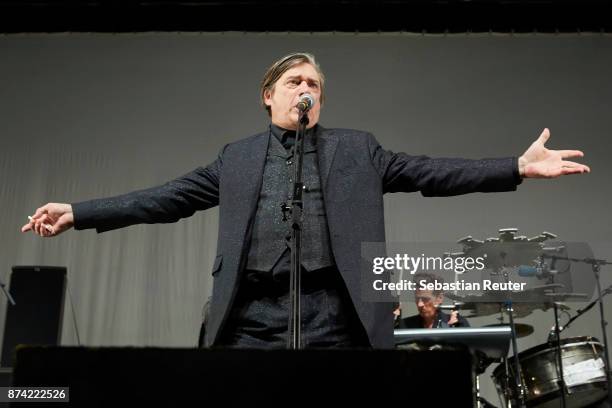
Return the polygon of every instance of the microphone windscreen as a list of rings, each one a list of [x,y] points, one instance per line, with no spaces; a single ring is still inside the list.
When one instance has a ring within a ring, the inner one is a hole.
[[[518,269],[518,275],[522,277],[529,277],[536,276],[537,272],[537,268],[533,266],[525,265],[520,265]]]

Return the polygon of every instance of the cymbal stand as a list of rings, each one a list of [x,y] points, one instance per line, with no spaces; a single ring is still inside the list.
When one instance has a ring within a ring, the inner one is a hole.
[[[525,402],[524,387],[522,381],[522,377],[520,368],[519,355],[517,343],[517,337],[515,324],[514,324],[512,296],[509,290],[506,301],[504,302],[505,310],[508,314],[511,331],[512,348],[514,357],[514,370],[515,374],[513,388],[514,386],[518,407],[523,408],[525,407]],[[500,255],[504,259],[504,263],[501,269],[501,273],[504,279],[505,283],[509,283],[509,274],[508,269],[505,264],[505,252]]]
[[[561,408],[566,408],[566,392],[567,390],[565,382],[563,367],[562,353],[560,336],[559,313],[559,302],[555,299],[553,299],[554,324],[554,336],[555,352],[557,359],[557,366],[558,378],[557,383],[561,397]],[[556,259],[554,257],[549,268],[548,284],[554,285],[554,278],[557,273],[555,266]],[[544,258],[540,257],[539,264],[540,268],[544,268]],[[553,295],[556,290],[553,286]]]

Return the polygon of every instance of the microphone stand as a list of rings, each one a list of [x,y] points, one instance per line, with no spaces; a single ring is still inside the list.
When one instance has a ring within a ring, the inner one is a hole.
[[[606,379],[608,383],[608,400],[612,403],[612,394],[610,391],[610,380],[611,376],[609,355],[606,329],[607,325],[607,321],[605,320],[604,313],[603,297],[600,279],[600,273],[601,265],[610,265],[611,263],[606,261],[593,259],[582,261],[591,264],[596,280],[600,313],[600,318],[604,343]]]
[[[582,309],[580,309],[576,310],[576,314],[569,319],[567,323],[563,326],[561,327],[560,331],[564,331],[566,329],[578,318],[591,309],[598,303],[599,299],[594,299],[596,300],[591,301],[587,306]],[[612,293],[612,284],[602,291],[602,297]]]
[[[525,398],[520,366],[516,330],[513,315],[513,302],[511,298],[508,298],[505,303],[506,311],[509,317],[509,322],[511,329],[511,339],[513,352],[515,379],[513,386],[514,388],[518,406],[521,408],[525,408]],[[504,275],[507,279],[507,272],[504,272]]]
[[[558,302],[553,298],[553,307],[555,323],[554,329],[555,337],[554,341],[555,343],[555,348],[557,356],[558,373],[559,377],[557,381],[561,397],[561,407],[566,408],[566,386],[564,376],[561,345],[560,334],[561,330],[559,324]],[[550,267],[550,276],[548,280],[550,284],[554,284],[554,276],[556,272],[555,268],[556,258],[553,258]],[[553,294],[557,290],[553,287]]]
[[[561,396],[561,407],[564,408],[566,407],[566,386],[564,378],[563,369],[562,354],[560,336],[560,332],[561,332],[559,324],[558,307],[558,302],[554,300],[553,305],[555,324],[554,328],[555,338],[555,347],[557,356],[557,360],[559,377],[557,384],[559,388]]]
[[[515,378],[514,384],[511,386],[515,389],[516,402],[519,408],[523,408],[526,406],[525,401],[525,389],[523,384],[519,359],[519,353],[517,343],[517,339],[516,328],[514,322],[514,317],[513,302],[511,293],[508,289],[506,298],[504,305],[509,317],[509,322],[511,329],[511,341],[513,352]],[[506,253],[502,252],[500,255],[503,260],[503,264],[501,267],[501,273],[506,283],[509,283],[509,273],[506,264]],[[506,366],[508,362],[506,356]]]
[[[300,303],[301,289],[301,245],[303,218],[303,193],[304,187],[302,173],[304,150],[304,139],[306,128],[309,122],[307,110],[300,110],[295,142],[293,149],[294,153],[294,162],[295,164],[293,182],[293,194],[287,209],[291,215],[291,243],[290,247],[291,255],[290,283],[289,294],[290,298],[291,312],[289,316],[289,332],[287,348],[292,349],[302,349],[301,328],[301,307]]]

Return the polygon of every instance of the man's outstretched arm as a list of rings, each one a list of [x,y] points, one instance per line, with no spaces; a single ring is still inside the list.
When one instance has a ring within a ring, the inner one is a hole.
[[[537,140],[519,157],[514,157],[474,160],[454,158],[430,158],[426,156],[411,156],[404,153],[395,153],[382,149],[373,136],[369,139],[371,160],[382,177],[384,192],[406,192],[419,191],[425,196],[446,196],[477,192],[497,192],[514,190],[523,178],[551,178],[563,175],[590,172],[589,166],[567,160],[565,159],[584,156],[582,152],[577,150],[549,150],[544,145],[551,134],[546,128]]]
[[[97,199],[72,204],[58,203],[49,203],[38,208],[28,223],[22,227],[21,232],[32,231],[43,237],[55,236],[73,227],[78,230],[82,229],[95,228],[99,233],[140,223],[169,223],[190,216],[195,212],[216,206],[219,202],[219,183],[222,160],[221,154],[216,161],[205,168],[201,167],[183,176],[157,187],[137,191],[113,197]]]

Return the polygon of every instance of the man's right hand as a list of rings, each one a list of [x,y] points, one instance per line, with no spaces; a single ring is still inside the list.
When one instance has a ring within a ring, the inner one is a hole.
[[[31,218],[30,222],[24,225],[20,231],[25,232],[31,230],[38,235],[42,237],[50,237],[55,236],[73,227],[74,221],[72,207],[70,204],[60,203],[49,203],[39,208],[38,208]]]

